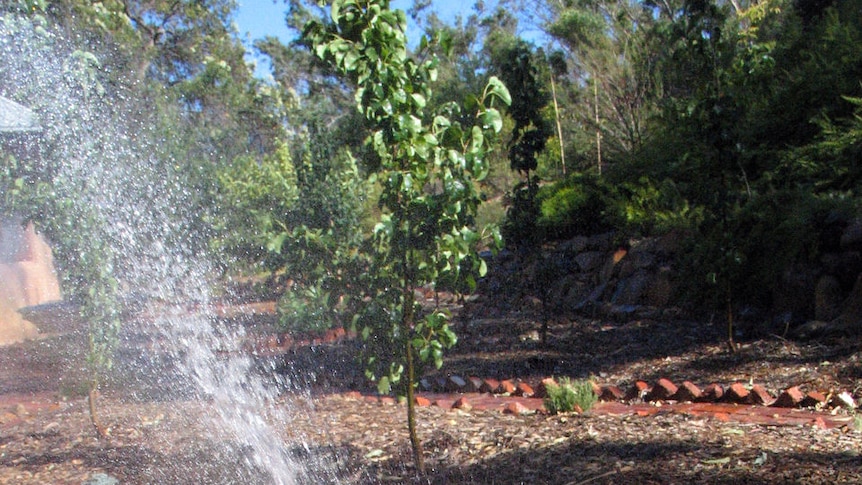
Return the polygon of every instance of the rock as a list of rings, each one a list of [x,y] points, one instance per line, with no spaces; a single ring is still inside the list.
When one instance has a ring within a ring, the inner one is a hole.
[[[644,294],[651,281],[650,275],[645,271],[640,271],[627,278],[623,279],[618,283],[611,301],[613,304],[622,306],[642,304]]]
[[[847,332],[854,333],[858,333],[862,324],[862,273],[857,278],[857,279],[844,305],[841,315],[831,323],[835,326],[835,330],[842,333]]]
[[[589,247],[590,239],[583,236],[577,236],[559,245],[559,249],[564,255],[573,256],[583,252]]]
[[[605,251],[611,248],[615,237],[615,233],[611,232],[591,236],[588,241],[588,247],[596,250]]]
[[[644,398],[645,401],[665,401],[678,392],[678,387],[669,380],[665,378],[662,378],[657,381],[648,394]]]
[[[857,277],[862,271],[862,254],[858,251],[845,251],[843,252],[823,254],[820,259],[821,266],[824,273],[833,276],[838,280],[845,292],[851,288],[855,282]]]
[[[818,270],[811,265],[795,264],[784,269],[779,279],[772,290],[772,313],[776,315],[789,314],[794,322],[798,323],[810,319],[814,314],[814,297]],[[772,333],[781,334],[784,329],[783,324],[781,328],[764,329]]]
[[[619,262],[619,276],[622,278],[626,278],[632,275],[639,270],[646,269],[654,265],[656,260],[655,255],[651,253],[642,251],[636,251],[633,249],[627,253],[627,255]]]
[[[645,299],[645,304],[652,307],[662,308],[667,306],[672,300],[674,292],[674,287],[671,276],[672,272],[670,266],[661,266],[653,277],[651,282],[646,290],[644,295]]]
[[[579,254],[574,258],[581,272],[586,272],[584,273],[592,272],[599,268],[604,263],[605,254],[598,251],[587,251]]]
[[[805,396],[803,394],[798,387],[794,386],[783,391],[773,403],[772,406],[777,407],[790,408],[794,408],[800,405]]]
[[[840,247],[845,250],[852,249],[862,249],[862,219],[857,218],[851,221],[849,225],[844,230],[840,239]]]
[[[675,394],[669,399],[681,402],[694,402],[698,400],[703,396],[703,391],[690,381],[684,381]]]
[[[836,277],[829,275],[824,275],[818,281],[815,288],[815,320],[822,321],[830,321],[836,318],[840,315],[841,305],[843,301],[843,292],[840,283]]]

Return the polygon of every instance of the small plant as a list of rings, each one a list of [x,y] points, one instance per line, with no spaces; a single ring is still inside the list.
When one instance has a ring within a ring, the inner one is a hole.
[[[572,380],[563,376],[558,384],[554,383],[549,383],[546,387],[547,395],[544,401],[545,408],[552,414],[558,414],[564,412],[570,412],[574,411],[585,412],[592,408],[598,399],[594,391],[591,381],[587,379]]]

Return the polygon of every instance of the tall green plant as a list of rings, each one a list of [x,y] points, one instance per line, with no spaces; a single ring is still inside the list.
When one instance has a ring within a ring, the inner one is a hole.
[[[509,104],[510,97],[503,83],[492,77],[482,94],[463,104],[475,113],[475,124],[467,127],[456,121],[461,107],[451,102],[433,113],[427,104],[436,75],[436,56],[415,59],[408,54],[405,13],[391,10],[387,0],[335,0],[329,5],[331,21],[310,20],[302,36],[318,56],[356,85],[355,104],[374,127],[366,142],[377,159],[375,177],[382,189],[379,200],[382,213],[369,243],[373,263],[367,275],[368,302],[356,322],[367,344],[368,376],[377,379],[380,392],[389,392],[393,385],[406,396],[408,428],[418,473],[424,473],[424,463],[415,421],[414,393],[419,367],[424,361],[441,367],[443,351],[457,341],[449,326],[447,313],[440,308],[423,315],[413,290],[466,268],[482,271],[484,267],[470,243],[476,239],[470,222],[482,198],[475,183],[487,175],[486,154],[502,124],[501,114],[492,107],[495,100]],[[427,38],[420,44],[420,50],[427,53]]]

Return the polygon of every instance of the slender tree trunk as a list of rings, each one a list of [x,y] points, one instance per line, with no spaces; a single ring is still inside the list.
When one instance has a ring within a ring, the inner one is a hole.
[[[98,389],[91,386],[88,396],[89,414],[91,423],[96,433],[99,438],[104,438],[107,436],[107,432],[99,420],[97,410],[97,405]]]
[[[415,401],[415,385],[416,379],[415,358],[411,340],[408,338],[404,349],[407,368],[406,396],[407,404],[407,411],[408,431],[414,456],[414,460],[417,472],[421,476],[425,474],[423,451],[416,424]],[[409,249],[404,249],[403,260],[405,274],[402,280],[404,285],[403,294],[402,328],[405,334],[409,335],[415,325],[414,302],[414,280],[409,273],[411,266]]]
[[[552,94],[558,138],[560,146],[560,156],[563,176],[565,176],[567,172],[564,147],[564,142],[560,119],[554,76],[552,72],[550,78],[552,90]]]
[[[419,475],[424,475],[425,471],[423,451],[416,424],[415,407],[415,394],[414,390],[415,374],[414,354],[411,342],[408,341],[406,346],[407,374],[408,379],[406,396],[407,406],[408,430],[413,451],[416,468]]]
[[[598,98],[597,89],[597,83],[594,79],[594,100],[596,131],[597,162],[598,173],[601,177],[602,171],[602,163],[601,140],[601,131],[599,125],[600,121],[599,114]]]
[[[728,283],[727,288],[726,315],[728,327],[728,345],[730,349],[731,353],[736,353],[736,348],[733,333],[734,333],[733,316],[731,296],[731,292],[730,283]]]

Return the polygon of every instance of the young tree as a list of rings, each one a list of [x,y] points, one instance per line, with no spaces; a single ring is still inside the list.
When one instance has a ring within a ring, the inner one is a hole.
[[[413,290],[465,269],[481,271],[484,267],[473,246],[479,235],[469,225],[481,199],[475,183],[488,173],[485,156],[502,124],[500,113],[492,107],[494,101],[510,102],[507,90],[501,82],[493,77],[482,94],[463,104],[475,112],[475,125],[466,127],[453,120],[459,113],[459,105],[450,103],[431,113],[427,104],[436,75],[436,59],[433,55],[416,60],[408,54],[405,32],[407,22],[403,12],[390,10],[388,0],[335,0],[329,5],[331,21],[310,20],[302,34],[316,55],[325,60],[356,85],[355,103],[374,128],[366,142],[376,157],[376,179],[383,189],[378,202],[383,212],[369,243],[373,260],[368,276],[368,302],[356,321],[367,346],[368,376],[378,380],[379,391],[386,393],[394,386],[406,396],[408,425],[417,471],[424,474],[423,450],[416,430],[414,394],[420,364],[427,361],[441,367],[444,349],[454,344],[457,338],[448,325],[448,315],[440,308],[423,315]],[[428,49],[428,41],[423,39],[420,50]]]

